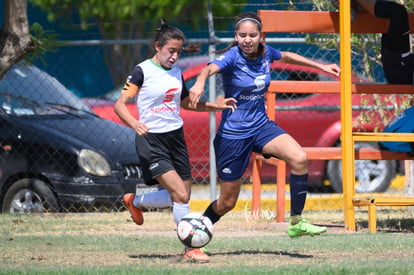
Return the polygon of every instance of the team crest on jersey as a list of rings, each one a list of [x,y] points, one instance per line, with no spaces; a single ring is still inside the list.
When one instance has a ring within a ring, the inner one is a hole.
[[[167,90],[167,91],[165,95],[165,99],[164,97],[163,103],[168,103],[173,101],[175,93],[178,89],[179,88],[174,88]]]
[[[270,69],[270,66],[268,61],[264,61],[262,64],[262,68],[261,70],[265,72],[263,73],[267,73],[265,74],[269,73]]]
[[[265,85],[265,81],[266,75],[261,75],[257,77],[256,77],[254,81],[254,82],[256,86],[256,88],[251,92],[258,92],[264,89]]]

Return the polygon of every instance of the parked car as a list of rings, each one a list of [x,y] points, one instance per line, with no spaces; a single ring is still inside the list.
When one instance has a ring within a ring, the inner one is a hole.
[[[0,82],[0,204],[2,212],[19,213],[38,211],[80,211],[103,210],[120,207],[123,193],[137,191],[146,192],[154,188],[145,186],[142,179],[140,165],[135,150],[133,131],[127,127],[101,118],[95,114],[77,97],[54,78],[34,66],[20,63],[10,69]]]
[[[340,94],[327,94],[297,93],[299,94],[277,94],[275,119],[277,123],[297,140],[304,147],[318,146],[323,147],[340,146],[341,123],[340,118]],[[181,114],[184,121],[184,129],[192,166],[194,180],[208,178],[209,156],[209,113],[182,110]],[[356,175],[361,184],[356,185],[357,192],[383,192],[388,188],[396,173],[397,165],[396,161],[380,161],[358,160],[356,164]],[[327,181],[337,193],[342,191],[341,161],[314,161],[309,161],[309,181],[311,186],[319,188]],[[272,80],[301,80],[326,81],[339,79],[316,69],[277,62],[273,62],[271,66],[273,71]],[[118,123],[122,123],[113,110],[113,105],[119,94],[121,89],[119,88],[100,99],[84,99],[87,104],[100,116]],[[188,87],[193,85],[196,77],[207,62],[206,56],[179,63],[183,70],[183,75]],[[370,106],[374,100],[373,95],[353,95],[353,105],[357,107],[353,113],[355,119],[361,112],[363,105]],[[374,131],[379,120],[379,116],[373,116],[370,123],[355,123],[354,131]],[[264,181],[274,181],[275,177],[274,167],[264,165],[262,175]],[[135,103],[131,102],[128,107],[133,115],[138,116]],[[355,147],[377,147],[372,143],[358,143]],[[368,80],[354,74],[353,81],[363,82]],[[221,92],[221,80],[218,76],[217,83],[217,90]],[[216,117],[217,126],[220,122],[221,114],[217,112]],[[208,94],[208,86],[205,90]]]

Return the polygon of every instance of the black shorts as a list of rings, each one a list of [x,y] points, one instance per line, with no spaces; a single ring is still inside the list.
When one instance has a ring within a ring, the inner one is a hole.
[[[187,147],[185,142],[183,128],[177,130],[165,133],[150,133],[144,136],[136,135],[136,148],[138,156],[140,160],[142,170],[145,183],[148,185],[158,184],[156,178],[161,175],[174,169],[183,180],[187,180],[191,178],[191,171]]]
[[[381,60],[383,64],[383,68],[385,77],[388,83],[393,84],[413,84],[414,62],[414,56],[411,54],[404,58],[401,57],[402,52],[400,51],[390,50],[383,47],[381,51],[382,57],[381,55]]]

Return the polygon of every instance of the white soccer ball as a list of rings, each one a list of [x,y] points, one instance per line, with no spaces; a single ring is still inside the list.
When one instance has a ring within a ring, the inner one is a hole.
[[[188,214],[182,218],[177,227],[177,235],[180,241],[185,245],[192,248],[200,248],[206,245],[211,241],[213,234],[214,230],[214,226],[209,218],[204,216],[200,213],[193,212]]]

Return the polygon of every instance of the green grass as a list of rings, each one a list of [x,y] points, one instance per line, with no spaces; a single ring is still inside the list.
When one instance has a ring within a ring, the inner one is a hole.
[[[341,223],[342,213],[310,213],[307,219],[328,225],[328,233],[317,237],[303,237],[298,239],[290,239],[285,232],[286,225],[277,225],[265,219],[246,220],[246,214],[242,212],[230,213],[216,224],[214,238],[206,248],[213,254],[211,262],[202,264],[188,263],[181,260],[182,246],[176,238],[171,212],[157,212],[145,213],[145,224],[139,227],[130,221],[128,213],[110,213],[110,214],[62,214],[62,215],[33,216],[34,215],[16,216],[16,215],[0,215],[0,274],[414,274],[414,234],[401,232],[411,232],[403,228],[401,231],[396,231],[393,226],[381,228],[380,233],[371,234],[361,229],[357,233],[346,232]],[[412,222],[407,222],[407,214],[404,212],[401,224],[401,217],[391,215],[401,211],[387,212],[384,215],[386,219],[378,223],[388,226],[394,220],[400,222],[397,224],[411,226]],[[413,221],[410,213],[408,221]]]

